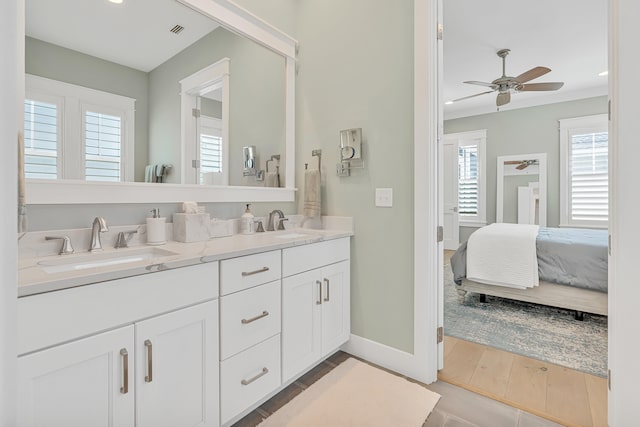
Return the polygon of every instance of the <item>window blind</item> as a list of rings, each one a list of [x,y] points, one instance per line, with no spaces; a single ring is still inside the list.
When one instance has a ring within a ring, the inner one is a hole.
[[[25,99],[24,104],[25,115],[24,122],[25,166],[25,178],[51,179],[56,179],[58,176],[58,109],[56,104],[47,103],[29,99]]]
[[[575,133],[571,135],[570,176],[571,181],[570,188],[571,219],[577,221],[608,222],[608,132],[595,132],[593,133]]]
[[[478,168],[478,145],[467,145],[458,147],[458,211],[460,215],[478,215],[478,189],[479,185]]]
[[[212,135],[205,133],[200,133],[200,182],[204,184],[204,174],[209,173],[222,173],[222,139],[220,136]]]
[[[122,121],[121,117],[86,110],[84,119],[85,133],[85,176],[86,180],[98,181],[113,181],[117,182],[121,180],[121,159]]]

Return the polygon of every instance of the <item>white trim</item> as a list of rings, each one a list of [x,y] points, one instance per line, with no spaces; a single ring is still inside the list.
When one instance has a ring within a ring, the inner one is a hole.
[[[413,363],[413,359],[414,355],[380,343],[361,337],[357,335],[351,334],[350,340],[341,347],[342,350],[352,355],[365,359],[370,362],[386,368],[393,366],[394,371],[404,375],[410,376],[414,373],[411,367]]]
[[[587,133],[600,132],[604,129],[608,129],[608,118],[607,114],[600,114],[596,115],[585,116],[558,120],[559,124],[560,150],[560,223],[565,227],[596,228],[607,228],[607,223],[599,223],[588,221],[579,221],[571,220],[570,211],[571,197],[569,196],[570,176],[570,167],[569,148],[570,150],[569,135],[570,132],[583,132]]]
[[[112,203],[117,204],[140,203],[177,203],[189,200],[200,202],[244,202],[248,201],[257,202],[294,202],[296,189],[233,186],[210,186],[175,184],[162,184],[131,182],[90,182],[75,180],[66,180],[60,181],[27,179],[27,204],[97,204]]]
[[[487,221],[459,221],[459,226],[462,227],[471,227],[478,228],[483,227],[487,225]]]

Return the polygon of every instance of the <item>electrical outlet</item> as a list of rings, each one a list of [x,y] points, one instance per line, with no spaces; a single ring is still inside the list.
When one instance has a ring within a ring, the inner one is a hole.
[[[393,188],[376,188],[375,195],[375,201],[376,207],[392,207],[393,203]]]

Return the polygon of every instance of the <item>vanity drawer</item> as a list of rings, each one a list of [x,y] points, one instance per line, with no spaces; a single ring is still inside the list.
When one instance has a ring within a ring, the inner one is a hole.
[[[281,280],[255,287],[247,290],[222,297],[220,301],[220,324],[221,332],[220,359],[224,360],[237,353],[268,338],[280,333],[281,325]]]
[[[225,295],[247,289],[265,283],[280,279],[281,275],[281,250],[262,253],[220,261],[220,283],[221,295]]]
[[[346,237],[322,242],[288,248],[283,250],[282,269],[283,273],[283,277],[286,277],[327,265],[339,262],[350,258],[350,238]]]
[[[280,360],[280,334],[269,339],[234,356],[222,362],[220,368],[221,406],[221,420],[223,424],[227,422],[240,413],[279,387],[281,383]]]

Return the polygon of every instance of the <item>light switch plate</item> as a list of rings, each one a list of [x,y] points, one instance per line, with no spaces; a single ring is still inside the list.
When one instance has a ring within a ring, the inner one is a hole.
[[[393,203],[393,188],[376,188],[375,193],[375,199],[376,207],[392,207]]]

